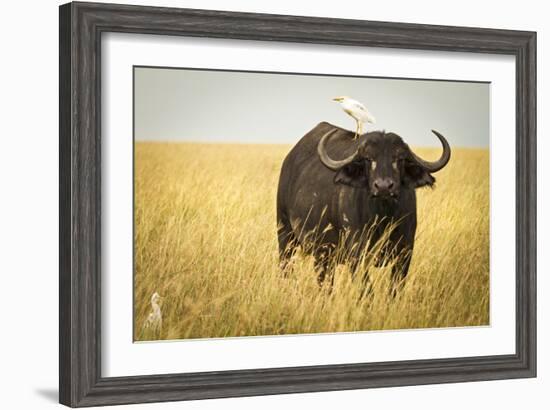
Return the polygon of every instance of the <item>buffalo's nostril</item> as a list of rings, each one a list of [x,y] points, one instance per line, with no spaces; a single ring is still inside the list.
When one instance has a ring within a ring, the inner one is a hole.
[[[385,195],[390,195],[395,192],[393,192],[395,188],[395,182],[390,178],[385,177],[387,178],[378,178],[374,181],[373,182],[373,192],[377,197],[378,195],[376,194]]]

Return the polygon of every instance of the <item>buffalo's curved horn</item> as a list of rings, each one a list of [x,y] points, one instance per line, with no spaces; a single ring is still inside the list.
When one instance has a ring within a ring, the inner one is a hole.
[[[438,160],[432,162],[424,160],[416,155],[411,149],[410,151],[411,155],[413,159],[417,164],[421,166],[429,172],[435,172],[441,170],[449,162],[451,155],[451,149],[446,139],[438,131],[432,130],[433,133],[437,136],[441,143],[443,147],[443,152],[441,156]]]
[[[318,144],[317,150],[321,161],[326,167],[334,171],[336,171],[349,164],[357,158],[358,153],[357,149],[352,155],[344,159],[340,160],[334,160],[329,157],[326,150],[326,144],[331,135],[335,133],[339,129],[332,129],[323,135]]]

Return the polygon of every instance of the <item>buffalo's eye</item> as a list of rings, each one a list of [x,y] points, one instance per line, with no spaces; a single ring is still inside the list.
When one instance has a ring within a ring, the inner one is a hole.
[[[374,161],[373,155],[370,153],[366,152],[362,152],[363,159],[370,162]]]

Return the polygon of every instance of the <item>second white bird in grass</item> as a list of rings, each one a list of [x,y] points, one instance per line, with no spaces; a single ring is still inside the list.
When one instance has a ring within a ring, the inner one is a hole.
[[[157,336],[159,335],[162,327],[162,316],[161,309],[159,304],[161,297],[156,291],[151,298],[151,304],[152,310],[144,324],[143,330],[150,332]]]
[[[355,119],[356,123],[356,131],[354,137],[355,138],[363,133],[363,125],[366,123],[375,123],[375,118],[367,109],[362,103],[351,98],[343,96],[333,98],[333,102],[334,101],[338,102],[344,111],[353,118]]]

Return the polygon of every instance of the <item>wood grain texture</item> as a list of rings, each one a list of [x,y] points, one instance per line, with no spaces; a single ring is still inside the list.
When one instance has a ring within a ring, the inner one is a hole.
[[[289,393],[533,377],[536,373],[536,126],[536,32],[515,31],[273,15],[88,3],[70,3],[60,7],[60,277],[60,402],[71,407]],[[516,56],[517,87],[516,185],[517,261],[516,270],[517,296],[516,353],[512,355],[321,366],[108,378],[101,377],[100,269],[101,265],[101,80],[100,76],[101,36],[105,32],[118,32],[359,46],[410,49],[507,54]]]

